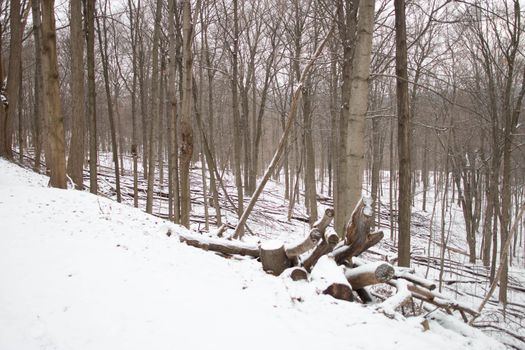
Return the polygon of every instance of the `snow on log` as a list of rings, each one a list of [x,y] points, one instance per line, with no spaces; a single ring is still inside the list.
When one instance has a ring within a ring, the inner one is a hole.
[[[336,233],[332,230],[327,230],[324,235],[324,239],[320,242],[318,244],[314,250],[305,258],[302,265],[306,270],[310,270],[317,262],[319,258],[331,252],[337,244],[339,238]]]
[[[295,244],[285,246],[285,250],[287,257],[291,259],[291,258],[296,257],[314,248],[322,237],[322,234],[319,229],[313,228],[303,241]]]
[[[229,241],[221,239],[208,238],[208,237],[184,233],[178,233],[179,240],[191,246],[206,250],[214,251],[229,255],[235,254],[248,256],[259,257],[259,248],[258,246],[236,241]]]
[[[363,287],[380,283],[384,283],[388,281],[394,277],[395,272],[393,266],[387,263],[383,262],[375,262],[356,267],[357,268],[345,268],[345,276],[348,281],[354,290],[363,288]]]
[[[444,295],[440,293],[430,290],[424,287],[411,282],[407,282],[407,286],[408,290],[412,293],[412,296],[418,299],[429,303],[439,307],[443,309],[448,312],[451,310],[456,310],[462,313],[467,313],[474,317],[479,317],[479,312],[469,305],[465,303],[460,302],[456,300],[452,300],[448,298]]]
[[[325,256],[327,255],[321,257],[315,265],[312,271],[311,276],[312,281],[315,283],[317,288],[321,293],[330,295],[337,299],[349,301],[353,301],[352,289],[345,277],[342,267],[337,265],[332,256]]]
[[[380,231],[372,233],[362,233],[360,237],[355,240],[349,245],[345,244],[337,246],[334,251],[333,254],[338,264],[340,264],[347,260],[360,254],[376,244],[384,237],[383,231]]]
[[[289,278],[293,280],[293,281],[306,280],[308,279],[308,274],[307,272],[304,268],[296,266],[294,267],[288,268],[282,272],[280,276],[284,278]]]
[[[408,282],[402,279],[392,280],[388,283],[392,285],[398,290],[395,294],[388,298],[378,305],[377,309],[388,317],[394,318],[396,314],[395,311],[397,308],[406,304],[411,300],[412,295],[408,288]]]
[[[395,277],[398,278],[402,278],[413,283],[424,287],[431,291],[437,288],[435,283],[416,275],[405,271],[399,270],[396,267],[395,272]]]
[[[294,244],[286,245],[285,248],[286,254],[289,259],[292,259],[316,247],[316,246],[320,239],[324,237],[326,241],[326,229],[330,224],[333,219],[334,215],[334,210],[329,208],[325,210],[324,215],[316,222],[314,224],[311,230],[304,240],[300,242]],[[331,240],[334,238],[330,236]]]
[[[289,259],[286,254],[285,249],[283,242],[276,240],[268,240],[260,245],[260,257],[263,269],[265,271],[272,274],[277,276],[281,274],[284,270],[290,267],[291,263]]]
[[[321,233],[324,233],[326,229],[330,224],[334,217],[335,213],[333,209],[329,208],[327,209],[326,209],[324,214],[319,220],[314,223],[313,228],[314,228],[318,229]]]
[[[345,226],[345,244],[350,245],[358,240],[362,239],[370,230],[370,226],[373,218],[372,217],[373,211],[372,206],[372,201],[370,197],[362,197],[356,206],[353,211],[350,219]]]

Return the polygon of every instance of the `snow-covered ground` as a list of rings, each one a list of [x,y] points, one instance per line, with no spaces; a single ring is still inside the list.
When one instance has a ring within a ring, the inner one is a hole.
[[[430,331],[423,332],[422,317],[390,319],[361,304],[339,301],[317,293],[314,284],[306,282],[294,282],[265,274],[257,261],[250,259],[228,259],[179,243],[175,236],[166,236],[168,228],[175,231],[183,229],[133,208],[84,192],[47,188],[47,178],[30,172],[0,159],[0,349],[248,349],[288,348],[311,349],[328,348],[379,349],[503,349],[502,345],[477,330],[469,328],[454,318],[437,316],[430,323]]]

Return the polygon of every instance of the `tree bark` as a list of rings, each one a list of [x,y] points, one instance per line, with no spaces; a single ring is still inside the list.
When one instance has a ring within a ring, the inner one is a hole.
[[[65,141],[63,121],[63,117],[61,113],[59,83],[57,60],[55,19],[54,14],[54,0],[49,1],[42,1],[42,28],[43,46],[42,48],[43,78],[45,97],[45,112],[47,117],[50,157],[50,186],[60,188],[67,188],[65,156]]]
[[[35,159],[33,168],[35,172],[39,172],[41,159],[42,145],[46,138],[44,137],[46,128],[43,110],[43,96],[42,75],[41,38],[41,20],[40,1],[32,1],[31,4],[32,8],[33,32],[35,50],[34,93],[34,110],[35,132],[33,136],[34,140],[35,154]],[[5,112],[3,104],[0,107],[0,121],[2,118],[2,113]],[[0,68],[0,81],[3,81],[3,77],[1,73],[2,68]],[[0,66],[2,61],[0,57]]]
[[[399,205],[398,214],[399,229],[398,244],[398,262],[399,266],[410,266],[410,232],[411,210],[411,170],[410,147],[410,135],[411,131],[408,89],[407,52],[405,10],[405,0],[395,0],[396,44],[396,81],[397,103],[398,125],[398,144],[399,166],[399,188],[398,201]]]
[[[363,173],[365,165],[364,157],[365,151],[365,117],[368,106],[368,90],[369,70],[371,58],[372,38],[374,22],[374,10],[375,2],[372,0],[361,0],[359,3],[359,17],[357,27],[357,41],[352,65],[353,67],[351,79],[349,105],[349,117],[347,129],[345,154],[341,155],[346,159],[346,169],[342,170],[344,173],[338,180],[340,188],[338,194],[341,203],[346,203],[347,209],[336,208],[336,211],[341,209],[343,213],[347,213],[349,208],[354,208],[362,196],[363,177]]]
[[[112,157],[114,165],[115,180],[117,201],[119,203],[122,201],[120,183],[120,172],[118,156],[118,146],[116,136],[116,131],[114,113],[110,85],[108,54],[108,44],[107,33],[106,20],[105,16],[103,20],[104,21],[103,28],[101,29],[99,17],[97,17],[97,31],[102,63],[107,105],[112,147]],[[107,7],[107,1],[104,6]],[[104,34],[101,34],[103,30]]]
[[[11,0],[9,17],[10,29],[9,68],[7,78],[7,101],[8,99],[7,112],[4,117],[0,121],[0,155],[10,159],[12,158],[12,146],[14,130],[14,123],[18,112],[19,94],[19,89],[22,77],[20,68],[22,59],[22,39],[21,4],[20,0]]]
[[[362,265],[354,268],[346,268],[344,273],[346,278],[354,290],[363,288],[367,286],[386,282],[393,278],[395,274],[394,268],[390,264],[378,261],[380,262]]]
[[[86,57],[87,63],[87,71],[88,95],[87,112],[89,124],[89,162],[90,184],[90,192],[94,194],[98,193],[97,175],[98,151],[97,126],[96,115],[96,97],[95,74],[95,52],[94,54],[95,36],[94,20],[95,16],[95,0],[86,0],[86,15],[85,19],[86,35],[86,47],[87,53]]]
[[[71,80],[72,116],[71,137],[67,167],[67,172],[75,184],[76,188],[82,190],[84,186],[83,185],[84,143],[85,116],[84,71],[84,54],[81,1],[71,1],[70,28],[71,64]]]
[[[180,127],[181,137],[180,160],[181,214],[181,224],[189,229],[190,209],[190,180],[189,176],[190,164],[193,152],[193,133],[191,120],[192,106],[192,66],[193,60],[191,48],[192,44],[193,28],[191,20],[191,5],[189,0],[185,0],[183,4],[183,82],[182,115]]]

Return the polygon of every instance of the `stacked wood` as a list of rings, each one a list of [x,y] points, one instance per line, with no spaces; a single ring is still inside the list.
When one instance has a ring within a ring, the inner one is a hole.
[[[333,257],[329,255],[321,257],[313,269],[311,275],[311,280],[315,283],[317,288],[321,293],[329,295],[337,299],[349,301],[353,301],[352,289],[345,276],[342,266],[337,265]]]

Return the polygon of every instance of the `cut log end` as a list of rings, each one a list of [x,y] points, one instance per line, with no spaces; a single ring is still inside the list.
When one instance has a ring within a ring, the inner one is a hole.
[[[380,283],[384,283],[390,280],[394,277],[395,272],[394,268],[390,264],[378,262],[379,263],[373,263],[367,264],[350,269],[345,269],[345,276],[353,289],[360,289],[372,285]]]
[[[260,249],[260,256],[263,270],[269,273],[277,276],[281,274],[284,270],[290,267],[290,261],[286,254],[284,244],[279,241],[271,240],[261,244]]]
[[[389,264],[385,263],[380,265],[376,268],[375,275],[378,282],[383,283],[388,281],[394,277],[395,271],[393,267]]]
[[[335,231],[333,230],[327,230],[325,233],[324,238],[328,245],[332,247],[335,247],[339,241],[339,237]]]
[[[337,299],[342,300],[349,301],[353,301],[353,297],[352,290],[348,285],[336,283],[334,283],[329,286],[323,292],[323,294],[329,295]]]
[[[308,279],[308,275],[307,271],[303,268],[297,266],[295,267],[288,268],[281,273],[281,277],[293,279],[291,280],[296,281],[306,280]]]

